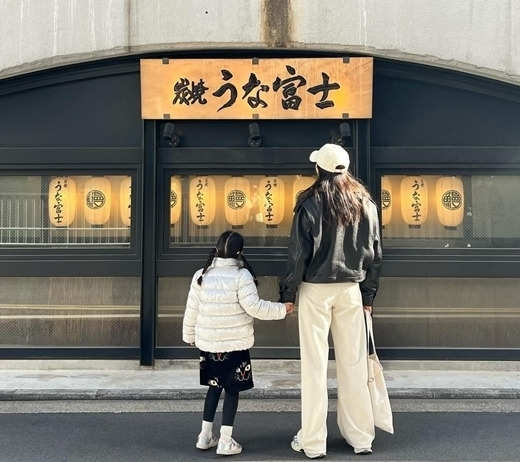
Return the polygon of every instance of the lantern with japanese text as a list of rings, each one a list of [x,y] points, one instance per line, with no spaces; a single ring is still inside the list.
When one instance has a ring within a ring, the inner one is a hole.
[[[259,194],[259,207],[263,222],[269,227],[275,227],[282,222],[284,217],[285,195],[285,188],[283,180],[275,176],[269,176],[261,179],[258,186]]]
[[[130,227],[131,223],[131,177],[125,177],[120,184],[120,193],[119,197],[120,201],[120,216],[123,223],[126,227]]]
[[[94,177],[86,181],[84,188],[84,213],[86,221],[95,227],[104,225],[109,221],[111,212],[111,202],[112,198],[111,185],[110,181],[104,177]]]
[[[216,189],[215,182],[210,176],[198,176],[191,179],[189,190],[189,200],[190,218],[196,225],[205,227],[213,223],[216,213]]]
[[[243,226],[249,220],[250,208],[250,183],[245,177],[231,177],[226,180],[224,188],[225,214],[226,219],[234,228]]]
[[[428,213],[428,192],[426,180],[419,176],[406,176],[401,182],[401,209],[403,220],[411,227],[418,227],[426,221]]]
[[[170,192],[170,225],[173,225],[179,221],[181,213],[182,203],[182,188],[180,179],[177,177],[171,177]]]
[[[306,176],[298,176],[293,183],[292,193],[293,201],[293,207],[295,206],[298,199],[303,192],[315,183],[316,179],[314,177]]]
[[[462,223],[464,215],[464,202],[463,183],[460,177],[450,176],[452,177],[442,177],[437,180],[436,187],[436,205],[438,218],[441,224],[448,228],[454,228],[458,226]]]
[[[381,225],[384,226],[388,225],[391,220],[392,214],[393,205],[392,196],[392,186],[390,181],[387,176],[382,176],[381,181],[381,208],[382,220]]]
[[[68,177],[56,177],[51,180],[49,184],[49,195],[48,199],[49,215],[49,219],[51,224],[56,227],[67,227],[74,221],[76,213],[76,184],[74,180]]]

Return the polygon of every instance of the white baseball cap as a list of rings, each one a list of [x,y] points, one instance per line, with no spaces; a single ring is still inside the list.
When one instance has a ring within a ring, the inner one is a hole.
[[[309,159],[313,162],[317,163],[319,167],[329,172],[336,173],[342,173],[347,171],[350,163],[348,152],[341,146],[329,143],[323,146],[318,150],[312,152]]]

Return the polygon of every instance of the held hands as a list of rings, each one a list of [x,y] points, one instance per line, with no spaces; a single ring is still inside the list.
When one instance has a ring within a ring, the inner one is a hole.
[[[286,314],[292,314],[293,312],[293,303],[289,302],[285,302],[286,310]]]
[[[371,314],[372,312],[372,306],[370,306],[364,305],[363,307],[364,311],[368,314]]]

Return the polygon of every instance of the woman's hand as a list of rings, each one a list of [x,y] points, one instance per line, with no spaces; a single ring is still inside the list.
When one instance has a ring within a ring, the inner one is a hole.
[[[363,307],[364,311],[368,314],[371,314],[372,312],[372,306],[364,305]]]
[[[293,303],[289,302],[285,302],[286,310],[286,314],[292,314],[293,312]]]

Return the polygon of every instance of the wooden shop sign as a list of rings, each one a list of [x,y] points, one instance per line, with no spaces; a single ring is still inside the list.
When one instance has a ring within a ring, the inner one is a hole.
[[[372,118],[373,58],[275,59],[256,59],[141,59],[141,99],[143,119],[313,119]]]

